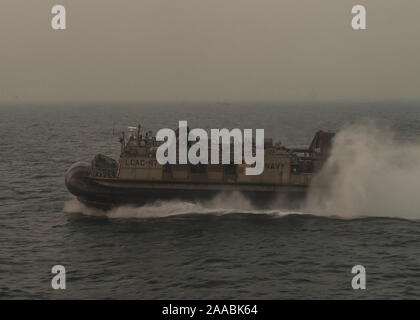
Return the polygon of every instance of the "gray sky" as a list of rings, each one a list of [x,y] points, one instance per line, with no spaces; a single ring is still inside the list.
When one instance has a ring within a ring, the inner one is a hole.
[[[420,99],[420,2],[411,0],[169,0],[45,0],[39,1],[17,0],[1,0],[0,21],[0,101],[49,101],[137,101],[160,100],[253,100]],[[355,31],[351,29],[351,7],[360,3],[367,7],[367,31]],[[51,8],[57,4],[64,4],[67,10],[67,31],[54,31],[51,27]]]

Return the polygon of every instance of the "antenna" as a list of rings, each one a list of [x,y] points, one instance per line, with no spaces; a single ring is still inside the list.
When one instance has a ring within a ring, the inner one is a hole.
[[[141,124],[139,123],[137,127],[137,136],[138,140],[140,140],[140,136]]]
[[[120,136],[119,140],[121,144],[121,152],[122,154],[125,148],[125,133],[123,130],[121,133],[121,138]]]

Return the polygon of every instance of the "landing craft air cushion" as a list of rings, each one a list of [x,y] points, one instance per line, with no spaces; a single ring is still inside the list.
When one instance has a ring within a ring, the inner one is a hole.
[[[142,205],[159,200],[168,200],[177,199],[189,201],[210,200],[220,193],[238,192],[242,194],[254,204],[259,207],[266,207],[272,200],[281,195],[291,198],[302,198],[306,193],[313,177],[320,169],[327,158],[334,134],[322,131],[317,131],[308,149],[295,149],[287,148],[278,143],[273,143],[271,139],[264,139],[264,171],[259,175],[245,175],[245,169],[250,165],[232,163],[228,164],[169,164],[161,165],[156,158],[157,147],[162,144],[150,131],[143,135],[139,127],[128,127],[131,132],[127,140],[124,135],[120,138],[121,148],[120,157],[118,161],[100,154],[96,155],[90,164],[83,162],[77,162],[68,169],[65,178],[65,183],[69,191],[83,203],[90,206],[106,209],[121,205]],[[233,160],[233,141],[231,141],[230,152]],[[177,133],[177,144],[179,144],[179,137]],[[191,147],[190,141],[187,148]]]

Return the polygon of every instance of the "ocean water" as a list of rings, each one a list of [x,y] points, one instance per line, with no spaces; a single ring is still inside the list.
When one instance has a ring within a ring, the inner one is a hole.
[[[206,102],[191,103],[149,103],[131,104],[1,105],[0,111],[0,299],[324,299],[420,299],[420,287],[420,104],[404,102],[372,103],[233,103],[229,105]],[[176,200],[151,204],[141,207],[120,207],[107,212],[87,208],[71,196],[64,186],[64,172],[73,163],[80,160],[89,161],[97,152],[117,157],[119,152],[117,132],[140,122],[146,129],[155,130],[166,127],[176,127],[178,120],[188,120],[190,127],[215,128],[264,128],[266,137],[272,137],[288,146],[307,146],[318,129],[339,132],[330,163],[320,175],[318,183],[325,177],[332,181],[328,193],[322,194],[314,190],[300,206],[292,210],[280,199],[268,210],[256,210],[241,194],[221,195],[206,203],[189,203]],[[51,267],[58,264],[65,266],[67,273],[66,290],[52,290],[51,285]],[[366,270],[366,290],[352,290],[353,265],[363,265]],[[341,173],[333,176],[330,169],[339,167]]]

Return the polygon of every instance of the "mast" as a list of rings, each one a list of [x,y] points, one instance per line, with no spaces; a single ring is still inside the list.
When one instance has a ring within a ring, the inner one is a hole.
[[[140,141],[140,134],[141,128],[141,124],[139,123],[137,127],[137,140]]]
[[[121,152],[122,154],[125,148],[125,133],[123,130],[121,133],[121,138],[120,136],[119,141],[121,145]]]

